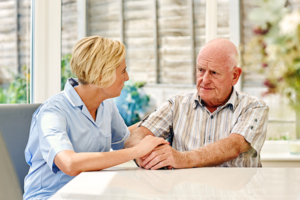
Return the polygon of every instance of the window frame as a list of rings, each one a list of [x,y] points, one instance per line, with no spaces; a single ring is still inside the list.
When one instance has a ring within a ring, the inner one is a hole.
[[[52,96],[60,92],[61,84],[61,0],[32,0],[31,37],[31,62],[30,66],[31,72],[31,93],[30,98],[32,103],[42,103],[51,96]]]

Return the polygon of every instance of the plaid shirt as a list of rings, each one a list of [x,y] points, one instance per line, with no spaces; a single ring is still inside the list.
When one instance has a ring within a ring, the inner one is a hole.
[[[201,99],[196,92],[192,93],[182,94],[175,95],[163,104],[144,121],[141,125],[147,128],[156,136],[161,136],[166,137],[166,133],[170,132],[171,127],[174,132],[172,147],[179,151],[189,151],[203,147],[209,144],[228,137],[232,133],[240,134],[250,143],[252,148],[248,151],[240,154],[236,159],[223,163],[220,167],[261,167],[260,156],[260,152],[266,137],[268,116],[269,107],[263,101],[257,98],[233,89],[233,91],[228,101],[225,105],[219,107],[212,113],[203,105]]]

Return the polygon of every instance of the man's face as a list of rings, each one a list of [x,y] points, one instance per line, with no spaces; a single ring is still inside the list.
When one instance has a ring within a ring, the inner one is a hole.
[[[232,90],[232,86],[236,84],[237,81],[235,76],[236,76],[235,72],[237,69],[232,66],[228,66],[225,57],[215,52],[211,54],[211,51],[204,51],[199,53],[197,60],[197,86],[198,94],[207,106],[219,106],[224,105],[227,101],[230,95]]]

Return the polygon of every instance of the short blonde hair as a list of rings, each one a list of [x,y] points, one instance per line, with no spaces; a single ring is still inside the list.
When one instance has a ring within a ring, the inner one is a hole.
[[[108,87],[115,81],[116,77],[116,69],[125,58],[126,51],[123,43],[119,41],[101,37],[102,36],[91,36],[82,39],[76,43],[74,47],[73,46],[72,58],[70,62],[70,66],[73,74],[77,76],[80,83],[83,84],[94,84],[102,88]]]

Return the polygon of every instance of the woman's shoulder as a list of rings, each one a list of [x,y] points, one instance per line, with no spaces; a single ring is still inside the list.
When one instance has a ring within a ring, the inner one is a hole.
[[[40,112],[41,111],[48,109],[54,110],[61,111],[65,110],[69,108],[70,104],[66,97],[64,96],[63,92],[60,93],[55,95],[51,97],[44,102],[40,108]]]
[[[107,99],[103,101],[102,104],[104,107],[115,107],[116,105],[113,99]]]
[[[104,110],[111,112],[116,109],[117,109],[116,105],[113,99],[107,99],[103,101],[102,104]]]

